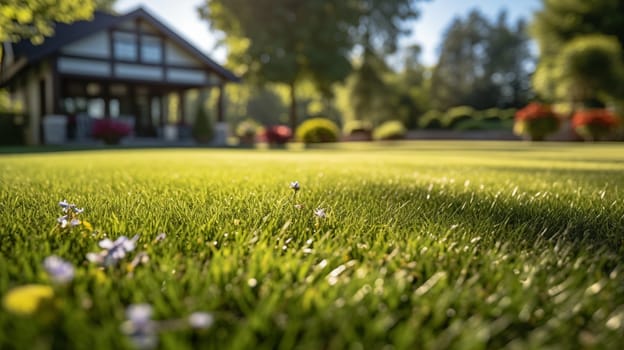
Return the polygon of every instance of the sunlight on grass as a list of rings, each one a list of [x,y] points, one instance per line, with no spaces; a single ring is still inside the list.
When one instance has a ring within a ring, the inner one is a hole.
[[[624,153],[621,145],[532,144],[495,142],[407,142],[384,145],[351,144],[307,150],[127,150],[8,155],[0,156],[0,296],[21,285],[49,283],[42,261],[54,254],[75,265],[75,278],[67,286],[55,286],[56,323],[34,323],[27,317],[0,312],[0,348],[31,348],[42,342],[62,342],[64,347],[118,348],[131,346],[127,337],[120,337],[128,304],[151,304],[150,315],[164,330],[158,333],[158,343],[165,348],[208,346],[223,348],[382,348],[390,343],[396,348],[510,348],[577,347],[616,348],[624,329],[623,252],[624,208],[621,201],[624,178]],[[112,251],[111,241],[140,234],[135,248],[125,251],[118,264],[101,268],[86,259],[89,252]],[[58,229],[59,201],[65,199],[84,209],[79,218],[93,225]],[[200,331],[177,327],[182,318],[201,310],[211,314],[195,313],[195,322],[208,322],[210,329]]]

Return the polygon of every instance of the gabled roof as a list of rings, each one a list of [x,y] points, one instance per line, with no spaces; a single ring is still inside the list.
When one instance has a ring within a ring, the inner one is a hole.
[[[87,21],[77,21],[69,24],[63,23],[55,23],[55,32],[53,36],[46,38],[42,44],[38,45],[34,45],[28,40],[24,40],[13,44],[13,50],[16,61],[23,57],[26,59],[26,63],[20,70],[28,66],[37,63],[42,59],[56,52],[66,45],[79,40],[97,32],[110,28],[127,21],[132,21],[136,19],[141,19],[152,25],[172,41],[180,46],[209,68],[215,71],[218,75],[227,80],[236,82],[241,79],[214,61],[156,18],[143,8],[141,7],[124,15],[115,15],[98,11],[94,12],[93,20]],[[13,77],[5,77],[7,81]]]

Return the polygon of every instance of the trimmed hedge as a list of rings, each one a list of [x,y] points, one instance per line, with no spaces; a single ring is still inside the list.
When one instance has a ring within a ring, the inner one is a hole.
[[[396,140],[403,139],[407,132],[406,128],[400,121],[394,120],[382,123],[379,127],[375,128],[373,132],[373,138],[376,140]]]
[[[345,135],[351,135],[355,133],[368,133],[372,132],[373,128],[372,124],[368,121],[360,120],[350,120],[345,123],[343,129]]]
[[[340,128],[332,121],[325,118],[312,118],[303,122],[297,129],[295,133],[298,140],[307,144],[316,143],[337,142],[340,135]]]
[[[468,106],[458,106],[449,109],[444,113],[443,122],[443,126],[449,129],[453,129],[460,123],[476,119],[476,111],[472,107]]]
[[[442,129],[443,127],[442,118],[443,120],[443,113],[438,110],[429,110],[420,117],[418,121],[418,127],[421,129],[433,130]]]

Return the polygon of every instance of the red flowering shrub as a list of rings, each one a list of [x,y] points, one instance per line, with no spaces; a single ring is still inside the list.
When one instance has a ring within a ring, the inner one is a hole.
[[[615,129],[619,122],[619,118],[607,109],[586,109],[575,112],[572,118],[571,124],[573,128],[583,139],[591,141],[598,140],[607,136]]]
[[[533,102],[529,104],[515,113],[514,124],[514,132],[519,135],[527,136],[536,141],[542,140],[548,135],[557,131],[560,125],[560,121],[556,114],[549,105],[542,104]]]
[[[94,138],[103,140],[106,144],[117,144],[124,137],[130,134],[131,130],[130,126],[126,123],[118,121],[111,119],[100,119],[93,122],[92,135]]]
[[[519,110],[515,113],[515,121],[528,121],[536,119],[545,118],[549,118],[555,116],[555,114],[550,106],[534,102],[532,102],[523,108]]]
[[[282,125],[275,125],[273,126],[269,126],[265,128],[261,138],[270,144],[283,144],[287,143],[292,136],[292,130],[288,126]]]

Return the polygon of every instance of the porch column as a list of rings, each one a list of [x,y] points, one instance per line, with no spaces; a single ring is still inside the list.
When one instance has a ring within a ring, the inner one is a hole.
[[[217,109],[217,115],[215,129],[215,137],[213,141],[215,145],[220,146],[226,146],[229,133],[229,129],[228,125],[225,121],[225,106],[224,101],[225,99],[224,82],[221,80],[218,86]]]
[[[224,90],[224,86],[223,82],[221,82],[218,87],[219,91],[217,103],[217,123],[221,123],[224,122],[224,94],[225,94]]]
[[[178,93],[178,105],[179,103],[178,109],[178,113],[179,113],[177,122],[179,123],[177,124],[183,124],[186,122],[185,111],[185,95],[186,95],[184,90],[180,90],[176,93]]]
[[[62,90],[61,89],[61,80],[57,65],[57,59],[56,57],[52,59],[51,68],[51,90],[50,95],[52,99],[52,114],[60,114],[67,111],[64,111]]]
[[[42,143],[40,132],[42,125],[40,106],[39,82],[33,74],[28,77],[24,87],[25,91],[24,96],[26,110],[28,111],[28,115],[29,123],[26,138],[26,143],[29,145],[37,145]]]

